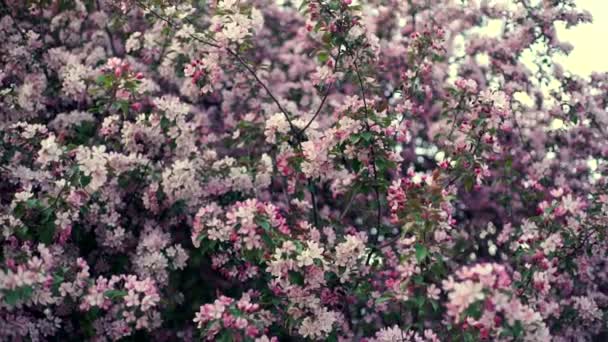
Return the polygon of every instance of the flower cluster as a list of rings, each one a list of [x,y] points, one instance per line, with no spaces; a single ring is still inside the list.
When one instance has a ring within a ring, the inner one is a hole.
[[[246,292],[238,301],[232,298],[224,296],[220,296],[214,303],[202,305],[196,315],[193,321],[197,324],[198,328],[204,330],[206,340],[227,339],[254,338],[260,337],[271,322],[269,313],[261,309],[260,305],[251,301],[256,297],[256,293]],[[221,336],[217,335],[221,332]]]
[[[503,265],[484,263],[469,267],[464,267],[456,272],[456,280],[450,276],[443,284],[443,290],[447,292],[449,302],[446,305],[448,315],[457,323],[463,323],[463,329],[469,328],[478,331],[478,336],[484,339],[491,338],[524,336],[528,340],[537,340],[541,341],[550,340],[550,334],[540,314],[521,302],[511,289],[511,279]]]
[[[592,19],[570,0],[497,2],[487,1],[224,0],[214,1],[98,0],[26,1],[4,0],[0,14],[0,305],[0,340],[21,341],[196,340],[274,342],[281,341],[605,341],[608,315],[608,184],[607,175],[608,73],[574,76],[555,62],[572,48],[556,36],[556,24],[574,26]],[[486,35],[485,24],[501,23],[498,36]]]

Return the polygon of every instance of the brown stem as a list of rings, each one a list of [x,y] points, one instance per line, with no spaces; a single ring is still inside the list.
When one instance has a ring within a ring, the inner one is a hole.
[[[189,37],[203,44],[219,49],[224,49],[227,53],[236,58],[239,63],[253,76],[257,83],[261,86],[283,114],[288,122],[293,133],[297,131],[296,130],[287,111],[282,106],[276,97],[272,93],[265,83],[260,79],[256,73],[243,59],[237,52],[227,47],[224,48],[218,44],[213,43],[203,39],[193,34],[188,34]],[[136,1],[137,5],[141,8],[145,10],[166,23],[174,30],[175,30],[179,27],[169,19],[161,15],[144,4],[140,1]]]
[[[309,122],[300,130],[299,135],[301,136],[312,123],[314,121],[321,111],[329,95],[334,83],[333,83],[328,86],[328,87],[322,99],[320,104],[315,113]],[[333,74],[334,73],[336,72],[339,61],[341,54],[341,44],[338,48],[338,53],[335,62],[333,70]]]
[[[377,209],[377,226],[379,230],[381,223],[381,208],[380,195],[378,185],[376,162],[375,150],[373,145],[374,141],[372,141],[370,145],[370,150],[373,173],[374,173],[374,190],[376,199]],[[357,63],[356,58],[352,61],[354,66],[363,100],[365,113],[365,123],[367,132],[370,132],[370,126],[368,122],[368,109],[363,82],[361,77]]]

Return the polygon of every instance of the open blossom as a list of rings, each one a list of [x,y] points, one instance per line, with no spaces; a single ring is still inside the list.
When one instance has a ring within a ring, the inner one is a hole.
[[[562,206],[564,210],[573,214],[577,214],[582,204],[578,198],[573,198],[571,194],[569,194],[563,197],[562,198]]]
[[[50,135],[49,137],[41,141],[41,148],[38,153],[38,161],[44,165],[45,165],[51,162],[55,162],[59,160],[63,152],[61,148],[56,141],[56,137],[54,135]]]
[[[227,12],[226,13],[213,18],[214,23],[213,25],[218,30],[217,35],[219,39],[228,43],[242,43],[254,32],[260,31],[263,27],[264,23],[264,19],[262,14],[257,8],[252,8],[249,14],[241,11],[238,1],[229,0],[219,2],[219,7]]]
[[[595,320],[600,320],[603,315],[599,309],[596,302],[592,298],[586,297],[573,297],[574,306],[579,312],[583,318],[588,319],[592,321]]]
[[[287,121],[282,113],[275,113],[266,121],[266,125],[264,133],[266,137],[266,142],[271,143],[276,143],[276,134],[280,134],[285,135],[289,130],[289,125]]]
[[[163,182],[162,181],[164,192],[169,196],[168,200],[172,203],[180,200],[189,201],[194,205],[196,202],[195,197],[201,192],[201,188],[196,176],[196,170],[194,162],[189,160],[177,160],[172,166],[172,168],[165,171],[162,176]]]
[[[307,141],[302,144],[303,153],[306,160],[302,166],[303,172],[309,177],[313,178],[321,176],[328,171],[329,165],[329,159],[327,153],[329,147],[326,140],[319,140],[315,141]]]
[[[314,260],[322,260],[323,256],[322,257],[323,249],[324,248],[320,248],[317,243],[309,241],[307,243],[307,248],[305,248],[297,258],[299,268],[300,267],[313,265]]]
[[[91,180],[87,187],[89,190],[96,191],[106,182],[108,173],[106,148],[103,146],[95,146],[91,148],[81,148],[77,153],[76,158],[84,175],[91,177]]]
[[[336,264],[340,266],[351,267],[355,265],[358,259],[362,257],[365,247],[363,240],[357,236],[353,235],[348,235],[343,243],[339,243],[336,247]]]
[[[167,118],[171,120],[175,120],[182,117],[190,112],[190,107],[186,104],[180,101],[177,97],[169,96],[162,96],[164,97],[154,99],[153,102],[157,109],[164,111]]]
[[[63,88],[66,94],[70,95],[75,97],[80,96],[85,92],[87,86],[85,80],[93,74],[93,70],[88,66],[78,63],[72,63],[74,64],[69,64],[63,68],[61,75],[63,82]]]
[[[474,303],[485,298],[483,291],[483,284],[477,283],[470,280],[468,280],[462,283],[457,283],[445,289],[450,289],[448,296],[450,303],[447,305],[449,314],[454,317],[459,317],[461,313]]]
[[[468,92],[472,93],[476,93],[478,88],[478,85],[476,81],[472,79],[466,79],[460,78],[455,81],[455,85],[462,90],[468,91]]]
[[[332,67],[327,65],[317,67],[316,72],[311,75],[311,78],[314,83],[318,85],[321,84],[330,84],[336,81],[337,77],[337,76],[334,72]]]
[[[299,329],[299,333],[303,336],[315,339],[326,337],[333,329],[333,325],[336,321],[336,313],[329,311],[325,308],[321,308],[315,312],[314,318],[310,317],[306,317],[302,322]]]
[[[396,325],[390,327],[386,327],[376,332],[375,336],[369,341],[376,342],[408,342],[421,341],[438,342],[439,340],[437,336],[430,330],[425,330],[423,336],[418,333],[414,331],[405,331],[400,328]]]
[[[248,36],[249,32],[247,27],[238,23],[237,21],[227,22],[229,23],[224,24],[222,33],[226,39],[237,42],[241,42]]]
[[[254,338],[259,336],[262,332],[257,327],[262,328],[269,323],[264,322],[263,316],[266,312],[261,311],[259,305],[251,302],[251,293],[244,293],[240,300],[236,301],[229,297],[221,296],[212,303],[202,305],[193,320],[199,328],[203,329],[207,332],[206,340],[213,340],[218,331],[216,328],[220,323],[223,327],[241,330],[247,335]]]
[[[484,90],[480,95],[482,99],[490,105],[494,114],[505,117],[509,112],[509,100],[504,92],[495,90]]]
[[[395,179],[391,184],[388,191],[387,200],[388,200],[391,214],[391,222],[396,223],[399,221],[399,212],[403,209],[405,202],[406,198],[406,194],[402,186],[402,179]]]
[[[222,1],[218,1],[218,7],[225,10],[233,10],[237,9],[237,4],[238,6],[239,2],[238,0],[220,0]]]

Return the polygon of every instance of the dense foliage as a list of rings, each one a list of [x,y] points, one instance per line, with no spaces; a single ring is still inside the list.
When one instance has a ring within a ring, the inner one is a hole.
[[[372,341],[586,341],[606,339],[608,313],[607,172],[608,74],[594,74],[587,80],[564,71],[553,58],[572,49],[556,37],[556,24],[574,25],[591,20],[590,15],[575,8],[573,0],[369,0],[222,0],[218,1],[104,0],[0,0],[0,340],[65,340]],[[500,35],[483,35],[484,26],[500,22]]]

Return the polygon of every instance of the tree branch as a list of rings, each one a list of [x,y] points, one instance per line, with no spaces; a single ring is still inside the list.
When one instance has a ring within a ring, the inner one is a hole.
[[[221,45],[210,42],[199,37],[193,34],[189,33],[188,36],[193,39],[201,43],[218,49],[222,49],[232,56],[253,76],[257,83],[261,86],[283,114],[288,122],[289,125],[292,132],[297,133],[295,128],[287,111],[283,107],[264,82],[260,79],[255,71],[243,59],[237,52],[227,47],[222,47]],[[177,30],[178,26],[174,22],[155,11],[140,1],[136,0],[138,6],[168,24],[173,30]]]

